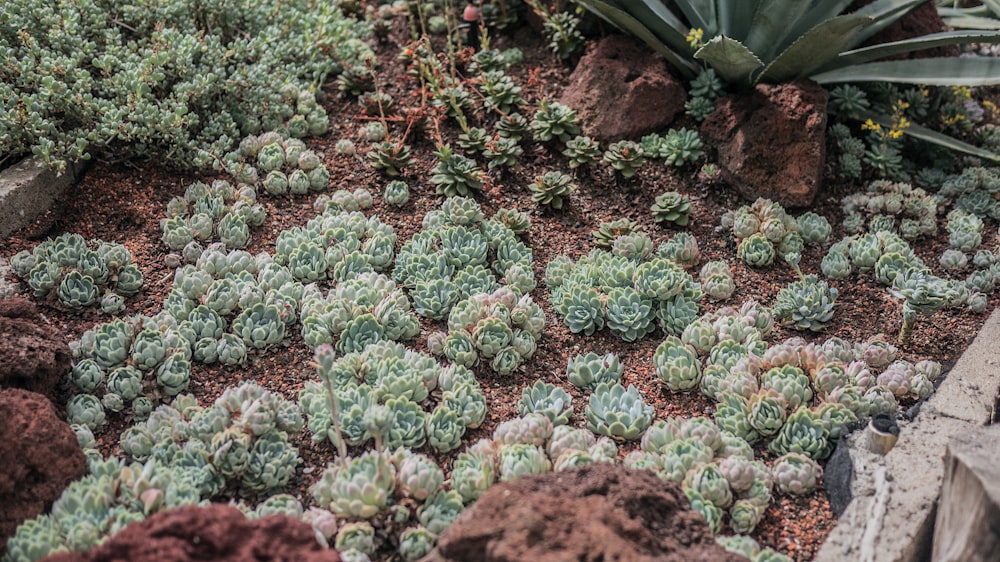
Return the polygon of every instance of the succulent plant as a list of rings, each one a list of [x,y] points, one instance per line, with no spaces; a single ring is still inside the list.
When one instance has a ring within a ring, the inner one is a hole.
[[[798,407],[788,418],[777,435],[769,444],[769,448],[773,453],[781,455],[792,452],[800,453],[814,459],[822,459],[827,457],[833,449],[829,437],[830,433],[825,423],[816,414],[806,407]]]
[[[105,411],[100,399],[91,394],[77,394],[70,399],[67,404],[67,421],[71,424],[75,424],[84,426],[93,431],[103,424],[105,417]]]
[[[398,552],[404,561],[409,562],[413,562],[423,557],[430,552],[436,541],[436,535],[421,526],[406,528],[399,536],[399,541]]]
[[[697,388],[700,380],[701,370],[696,351],[675,336],[670,336],[656,348],[653,358],[657,376],[668,389],[675,391],[686,391]]]
[[[948,221],[947,226],[949,233],[949,244],[954,248],[964,252],[973,251],[981,245],[982,241],[982,233],[984,226],[983,220],[974,214],[955,209],[948,214]]]
[[[748,420],[750,426],[762,436],[771,436],[777,433],[784,424],[787,416],[788,403],[784,396],[772,388],[763,388],[750,397],[747,402]]]
[[[496,125],[496,132],[499,136],[513,139],[520,142],[528,130],[529,124],[526,118],[519,113],[514,112],[501,116]]]
[[[399,462],[396,474],[397,484],[397,489],[401,493],[421,501],[425,500],[442,488],[445,478],[444,473],[433,460],[423,454],[409,454]]]
[[[713,534],[718,534],[721,530],[723,513],[722,509],[713,504],[696,491],[690,488],[685,488],[684,492],[690,502],[692,509],[700,513],[705,519],[709,527]]]
[[[369,519],[385,508],[395,487],[395,468],[381,453],[369,451],[358,457],[345,459],[340,463],[331,464],[323,473],[320,479],[312,488],[312,494],[318,505],[342,517]]]
[[[633,141],[623,140],[611,144],[604,153],[603,160],[612,166],[622,177],[629,178],[633,176],[646,163],[646,155],[641,145]]]
[[[277,343],[284,339],[285,331],[285,324],[282,318],[282,311],[276,306],[272,304],[257,303],[251,307],[243,310],[233,321],[231,327],[233,332],[241,337],[247,346],[257,349],[261,349]]]
[[[588,428],[595,433],[617,439],[630,440],[638,440],[651,422],[655,410],[647,404],[634,386],[630,385],[627,389],[619,384],[609,385],[605,383],[599,383],[593,392],[585,412],[588,422]]]
[[[755,442],[759,437],[757,430],[750,424],[749,419],[750,412],[746,398],[735,393],[721,393],[721,400],[717,406],[714,416],[716,425],[720,428],[750,443]]]
[[[552,470],[551,462],[541,447],[536,445],[521,443],[503,444],[499,450],[499,468],[501,481],[510,481],[528,474],[541,474]]]
[[[690,471],[685,477],[683,484],[684,488],[693,490],[717,507],[722,508],[729,508],[734,499],[732,491],[726,478],[719,469],[717,464],[711,463],[699,466]]]
[[[436,186],[436,192],[450,197],[455,195],[467,196],[476,191],[480,191],[483,186],[483,174],[474,161],[453,152],[449,145],[445,145],[438,148],[435,154],[439,161],[438,165],[434,169],[429,182]]]
[[[517,106],[523,104],[523,99],[520,94],[523,89],[514,83],[514,81],[501,70],[494,70],[481,73],[478,88],[484,97],[484,105],[488,110],[497,112],[501,114],[508,114]]]
[[[688,197],[677,192],[673,191],[668,191],[656,197],[655,201],[651,208],[654,220],[659,223],[671,223],[681,226],[687,226],[691,210],[690,203]]]
[[[823,330],[832,317],[838,290],[829,286],[825,281],[821,281],[814,275],[805,275],[799,280],[794,282],[780,290],[773,310],[774,316],[785,324],[790,324],[799,329],[807,329],[811,331],[819,331]]]
[[[461,443],[461,438],[465,431],[465,426],[460,415],[449,408],[439,405],[426,419],[425,426],[428,444],[439,452],[447,452],[457,448]]]
[[[465,502],[472,502],[479,498],[498,478],[497,467],[493,458],[483,453],[471,452],[462,452],[455,460],[451,476],[452,489],[457,492]]]
[[[556,139],[564,143],[580,133],[580,128],[577,122],[577,116],[573,109],[557,102],[543,101],[540,105],[533,119],[528,125],[536,142],[546,142]]]
[[[629,287],[617,287],[610,290],[607,295],[606,312],[608,328],[615,332],[626,342],[637,341],[653,331],[656,327],[653,323],[654,313],[651,300],[645,297],[639,292]]]
[[[592,391],[602,382],[611,385],[618,382],[623,372],[623,367],[614,353],[609,353],[605,355],[590,352],[584,355],[578,355],[568,360],[566,372],[569,381],[581,389]]]
[[[414,163],[410,147],[402,142],[384,141],[373,146],[369,152],[367,157],[369,162],[374,169],[381,171],[392,178],[401,175],[403,169],[412,166]]]
[[[668,166],[682,166],[701,158],[704,153],[702,149],[704,145],[696,130],[690,130],[683,127],[679,129],[670,129],[660,143],[658,156],[663,159]]]
[[[602,153],[598,142],[590,137],[586,136],[577,136],[565,142],[567,143],[563,153],[569,160],[569,165],[572,170],[582,166],[592,166],[601,160]]]
[[[939,278],[916,269],[909,269],[900,272],[893,278],[892,287],[889,291],[894,296],[904,299],[903,308],[903,321],[899,336],[900,342],[905,343],[909,340],[918,313],[926,315],[930,315],[955,301],[958,294],[955,286],[947,280]]]
[[[541,414],[545,416],[555,425],[567,424],[573,412],[572,405],[572,397],[564,390],[554,385],[539,380],[529,387],[525,387],[518,403],[518,411],[522,417],[532,413]]]
[[[576,189],[576,185],[570,176],[557,171],[549,171],[535,179],[535,181],[528,186],[532,192],[532,199],[541,205],[549,205],[554,209],[561,209],[565,199]]]
[[[520,160],[523,155],[523,150],[516,140],[512,138],[498,136],[493,139],[486,142],[483,154],[488,161],[488,168],[491,170],[498,168],[506,168],[515,169],[520,166]]]
[[[829,222],[824,216],[811,212],[807,212],[797,218],[798,231],[803,241],[809,244],[824,244],[828,241],[832,231],[832,228]]]
[[[746,264],[755,267],[766,267],[772,264],[775,256],[775,249],[773,244],[765,235],[758,233],[754,233],[740,242],[738,248],[737,254]]]
[[[821,467],[810,457],[799,453],[792,452],[783,455],[776,460],[772,468],[774,483],[779,491],[787,494],[802,495],[810,492],[818,486],[823,472]]]
[[[489,139],[487,131],[480,127],[470,127],[466,132],[460,133],[456,141],[459,147],[471,153],[483,153],[486,148],[486,144]]]
[[[426,501],[417,511],[417,519],[430,533],[439,534],[445,530],[461,513],[464,507],[461,495],[453,490],[441,490],[429,497]]]

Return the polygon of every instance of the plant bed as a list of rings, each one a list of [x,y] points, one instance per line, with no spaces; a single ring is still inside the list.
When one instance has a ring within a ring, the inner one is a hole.
[[[518,168],[487,174],[481,191],[473,195],[487,218],[502,208],[516,208],[530,216],[530,229],[521,238],[533,253],[532,272],[539,285],[530,293],[547,318],[534,355],[510,375],[498,375],[486,360],[473,368],[488,406],[484,422],[463,434],[461,448],[440,454],[424,448],[448,474],[463,446],[491,437],[499,424],[516,417],[523,390],[539,380],[558,386],[573,396],[571,426],[584,427],[589,393],[566,381],[567,360],[588,352],[616,354],[624,368],[621,382],[635,387],[653,409],[655,418],[713,416],[716,402],[698,392],[668,391],[658,378],[653,358],[665,335],[659,328],[651,335],[628,343],[606,329],[587,336],[571,332],[550,302],[551,290],[544,282],[547,264],[562,254],[576,260],[596,247],[593,232],[604,222],[628,218],[642,227],[656,245],[683,231],[695,236],[701,253],[696,270],[709,261],[723,260],[731,266],[735,292],[721,302],[701,299],[699,315],[754,300],[770,308],[781,289],[798,279],[796,271],[779,259],[767,268],[746,266],[732,237],[717,228],[724,214],[747,204],[727,186],[698,172],[705,158],[677,168],[650,161],[627,179],[604,163],[577,171],[572,179],[578,186],[557,209],[535,203],[530,185],[547,171],[568,171],[566,160],[553,145],[525,140]],[[160,222],[173,198],[182,196],[194,180],[210,181],[218,177],[175,174],[151,164],[136,167],[98,162],[48,213],[0,244],[0,255],[7,257],[36,246],[40,240],[65,233],[125,244],[146,280],[140,293],[125,300],[125,314],[156,314],[174,285],[174,269],[167,266]],[[422,219],[446,200],[428,180],[437,164],[435,135],[454,144],[460,131],[453,119],[442,118],[424,134],[409,131],[414,162],[402,171],[411,196],[402,207],[387,204],[381,194],[392,178],[372,167],[364,155],[370,144],[357,128],[380,120],[362,111],[357,100],[328,84],[322,104],[331,119],[329,134],[306,142],[309,148],[321,155],[330,177],[329,190],[366,188],[374,197],[366,216],[376,216],[395,230],[397,257],[404,244],[423,229]],[[193,363],[188,391],[205,407],[229,388],[250,380],[295,402],[306,381],[317,380],[314,357],[296,322],[281,343],[259,351],[250,351],[246,363],[232,367]],[[893,343],[901,325],[902,307],[869,273],[828,282],[840,292],[832,318],[820,334],[777,324],[766,340],[771,344],[795,336],[817,343],[833,337],[859,343],[879,334]],[[774,495],[752,537],[796,560],[811,560],[834,523],[825,494],[817,490],[803,496]],[[506,71],[522,89],[526,118],[542,100],[557,98],[569,73],[533,32],[523,29],[493,38],[495,48],[518,47],[525,60]],[[962,310],[918,318],[909,342],[900,346],[897,358],[915,363],[927,359],[952,364],[982,325],[986,316]],[[315,195],[270,197],[262,194],[258,200],[267,215],[262,225],[252,230],[247,252],[277,254],[278,234],[316,217]],[[303,459],[284,489],[308,505],[313,502],[310,490],[337,453],[328,441],[317,443],[304,431],[289,438]],[[376,83],[402,107],[418,107],[417,82],[410,77],[391,40],[375,47],[379,63]],[[844,238],[842,198],[858,191],[859,185],[835,180],[833,166],[812,210],[828,218],[833,227],[830,242]],[[47,318],[73,341],[109,317],[90,307],[72,312],[51,297],[42,303]],[[685,227],[658,224],[649,210],[660,194],[671,191],[680,192],[690,198],[690,223]],[[118,436],[134,422],[125,414],[109,413],[105,424],[94,432],[98,449],[105,456],[122,454]],[[949,245],[941,235],[911,243],[916,254],[939,273],[938,258]],[[405,344],[417,352],[428,352],[427,335],[446,328],[445,322],[420,318],[420,335]],[[817,273],[827,246],[805,246],[800,264],[803,273]],[[981,248],[997,248],[996,222],[988,221]],[[398,139],[408,132],[406,122],[388,120],[389,138]],[[216,499],[253,501],[230,484]],[[640,447],[638,441],[619,442],[618,460]],[[778,457],[763,445],[756,448],[757,457],[768,463]],[[390,38],[405,38],[405,23],[397,17]],[[393,546],[387,542],[371,559],[391,559]],[[351,139],[357,154],[346,153],[340,139]],[[350,455],[360,455],[365,447],[353,447]],[[692,119],[675,125],[698,126]],[[943,216],[938,218],[940,231],[945,231]]]

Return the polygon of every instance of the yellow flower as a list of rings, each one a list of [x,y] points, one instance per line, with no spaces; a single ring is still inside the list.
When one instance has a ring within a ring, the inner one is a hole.
[[[692,48],[697,48],[701,46],[704,33],[703,29],[699,28],[693,28],[687,33],[686,40]]]
[[[881,125],[874,123],[872,119],[868,118],[861,126],[861,130],[869,130],[877,132],[881,132]]]

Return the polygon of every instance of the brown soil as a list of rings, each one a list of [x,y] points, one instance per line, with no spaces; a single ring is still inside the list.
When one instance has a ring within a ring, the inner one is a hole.
[[[701,302],[704,312],[754,299],[771,306],[779,289],[795,279],[795,273],[783,264],[756,271],[738,260],[733,242],[715,230],[724,211],[745,204],[729,187],[697,180],[697,165],[672,170],[650,162],[631,180],[618,179],[606,165],[578,176],[579,189],[560,212],[534,205],[528,186],[543,171],[566,168],[564,158],[555,150],[526,141],[522,168],[490,180],[477,198],[489,217],[499,207],[516,207],[530,214],[532,223],[526,241],[534,251],[535,274],[540,284],[532,296],[546,311],[547,324],[536,354],[524,370],[505,378],[484,369],[478,372],[490,410],[484,426],[467,434],[467,442],[490,436],[497,423],[514,417],[522,389],[540,379],[562,386],[574,396],[575,424],[582,426],[586,397],[564,379],[567,358],[588,351],[615,352],[626,368],[622,383],[635,385],[656,409],[656,417],[711,415],[715,405],[698,393],[673,393],[660,388],[650,360],[663,334],[628,344],[606,330],[589,337],[572,334],[552,310],[542,281],[546,264],[561,253],[576,258],[593,248],[592,232],[601,222],[627,217],[641,224],[657,244],[676,232],[655,224],[648,209],[657,195],[672,189],[689,195],[693,209],[691,225],[686,230],[698,238],[702,262],[723,259],[732,265],[738,291],[726,303]],[[194,177],[165,171],[153,163],[135,167],[98,163],[55,206],[32,226],[0,243],[0,255],[8,256],[64,231],[123,243],[131,250],[147,281],[140,293],[128,301],[127,313],[156,313],[172,281],[172,271],[166,268],[158,223],[170,198],[181,194]],[[367,187],[376,197],[372,212],[396,229],[400,245],[419,229],[422,216],[443,201],[426,181],[435,162],[433,134],[408,137],[417,164],[405,170],[412,201],[401,210],[385,205],[380,196],[387,179],[357,157],[337,154],[332,147],[339,138],[352,138],[363,153],[367,145],[356,133],[364,118],[356,101],[342,96],[332,84],[323,103],[331,117],[331,133],[307,143],[323,154],[331,176],[331,189]],[[310,353],[295,328],[281,346],[253,357],[242,367],[224,368],[194,364],[190,391],[205,405],[228,387],[251,379],[294,400],[304,381],[314,377]],[[831,336],[860,341],[878,333],[895,340],[901,316],[901,305],[869,276],[830,283],[840,290],[838,313],[822,335],[776,329],[771,342],[795,335],[818,341]],[[822,492],[799,498],[776,497],[754,535],[761,543],[804,561],[812,558],[834,523]],[[951,364],[983,324],[986,316],[960,312],[919,318],[911,342],[901,348],[902,358],[912,361],[931,358]],[[532,105],[545,98],[557,98],[571,69],[556,61],[533,31],[524,28],[513,36],[494,37],[494,47],[518,47],[524,51],[525,61],[508,71],[523,88],[522,96]],[[277,198],[261,196],[268,214],[264,226],[254,231],[250,252],[273,251],[277,233],[314,217],[313,197]],[[416,82],[404,74],[395,43],[379,45],[379,86],[405,108],[417,105]],[[334,455],[329,444],[315,445],[304,432],[296,443],[303,458],[292,493],[309,500],[308,489]],[[44,314],[70,339],[97,323],[108,320],[97,311],[67,312],[52,303],[42,303]],[[813,208],[838,226],[842,216],[838,200],[858,186],[826,185]],[[116,452],[118,436],[127,424],[123,416],[112,414],[97,439],[104,453]],[[934,267],[944,246],[939,242],[921,242],[914,250]],[[802,259],[804,273],[817,273],[822,251],[808,248]],[[440,135],[453,141],[459,131],[453,120],[441,121]],[[390,136],[397,138],[405,131],[404,123],[390,122]],[[983,246],[996,247],[995,229],[990,229]],[[411,344],[422,350],[425,341],[420,337]],[[447,468],[454,454],[439,459]],[[836,225],[832,241],[844,236]],[[636,445],[624,445],[623,454]],[[764,460],[773,456],[760,450]]]

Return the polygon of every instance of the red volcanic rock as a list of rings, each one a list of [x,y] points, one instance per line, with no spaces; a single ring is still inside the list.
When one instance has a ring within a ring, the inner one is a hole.
[[[270,516],[255,520],[248,519],[237,508],[223,504],[213,504],[207,507],[188,506],[157,513],[145,521],[131,524],[99,546],[84,553],[62,553],[45,558],[47,562],[169,562],[199,561],[232,562],[254,561],[259,562],[339,562],[340,558],[337,552],[319,546],[310,524],[285,516]]]
[[[716,543],[703,517],[692,509],[678,485],[661,480],[651,472],[628,469],[608,463],[595,463],[570,470],[527,477],[493,486],[474,504],[465,510],[456,522],[440,536],[436,550],[424,558],[422,562],[508,562],[534,560],[550,562],[605,561],[722,562],[744,560],[741,556],[727,552]]]
[[[52,399],[57,383],[71,370],[71,354],[65,338],[55,327],[46,323],[32,302],[22,296],[0,300],[0,388],[21,388],[44,395]]]
[[[60,419],[53,405],[45,396],[20,389],[2,389],[0,393],[0,479],[0,552],[5,552],[7,540],[24,520],[33,518],[44,512],[57,499],[68,484],[86,474],[86,460],[74,433],[66,422]]]
[[[718,149],[717,161],[724,180],[736,188],[748,200],[765,197],[789,207],[803,207],[811,204],[820,186],[825,159],[826,93],[822,87],[808,80],[778,85],[758,85],[754,91],[724,97],[717,102],[716,109],[702,124],[701,131],[706,140]]]
[[[625,138],[635,138],[664,128],[672,123],[676,115],[684,110],[686,94],[683,84],[671,76],[664,61],[656,56],[649,48],[624,35],[614,35],[602,39],[593,50],[582,58],[569,79],[560,101],[575,110],[585,134],[604,140],[619,140]]]

